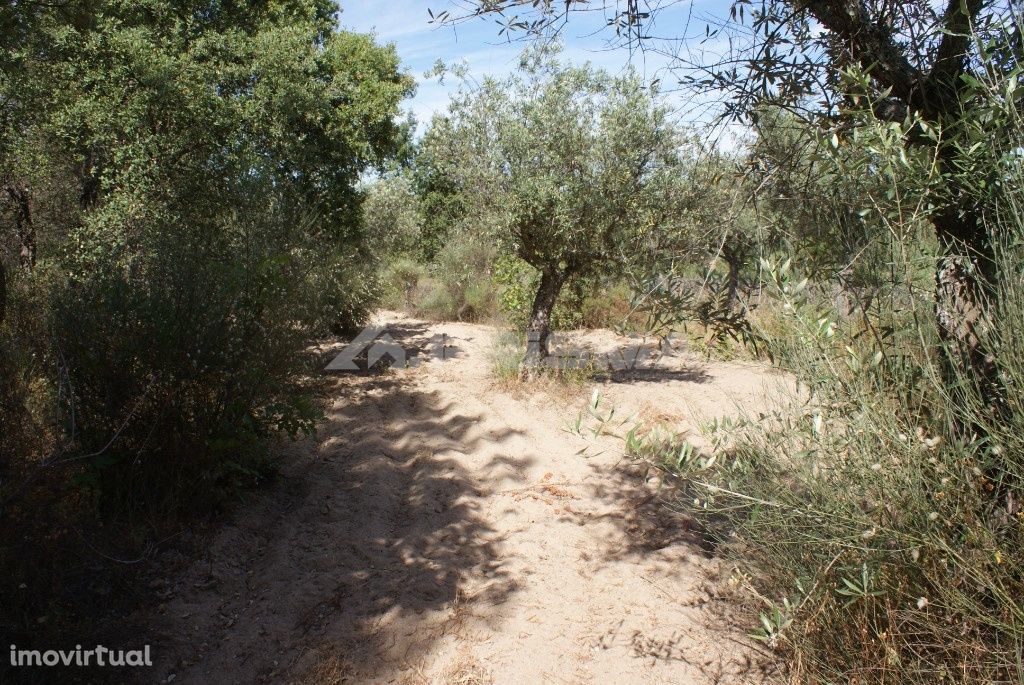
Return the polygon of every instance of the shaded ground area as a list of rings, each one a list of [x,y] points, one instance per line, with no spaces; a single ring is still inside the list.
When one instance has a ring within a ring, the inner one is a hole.
[[[464,324],[425,324],[392,317],[384,319],[391,337],[426,360],[414,368],[341,374],[335,381],[335,400],[317,437],[294,446],[279,484],[238,509],[199,558],[179,577],[154,581],[159,598],[156,682],[422,683],[763,682],[773,665],[732,623],[733,605],[723,593],[725,570],[704,551],[685,520],[660,506],[658,489],[639,466],[620,458],[611,439],[592,445],[566,428],[592,392],[582,387],[576,397],[514,397],[494,386],[488,374],[492,329]],[[683,358],[677,371],[620,375],[603,385],[609,399],[638,416],[687,423],[699,412],[713,416],[758,397],[753,380],[772,380],[752,367],[702,364]],[[444,359],[427,353],[444,332]]]

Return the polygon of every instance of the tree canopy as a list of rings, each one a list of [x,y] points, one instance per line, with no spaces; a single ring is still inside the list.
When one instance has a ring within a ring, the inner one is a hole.
[[[374,274],[365,257],[358,182],[367,171],[397,154],[407,138],[397,107],[414,88],[393,47],[379,46],[371,36],[337,30],[337,6],[330,1],[140,2],[7,2],[0,11],[5,40],[0,53],[0,216],[11,228],[0,241],[0,305],[7,390],[42,383],[67,431],[57,453],[87,454],[92,485],[115,498],[127,490],[168,485],[181,473],[226,473],[224,445],[248,444],[260,435],[309,427],[315,413],[299,383],[302,349],[312,332],[358,324],[372,299]],[[156,429],[169,438],[156,445],[147,437]]]
[[[530,331],[536,337],[534,354],[546,358],[550,312],[564,283],[569,279],[622,271],[646,242],[679,226],[674,206],[684,154],[682,134],[673,121],[668,107],[632,73],[616,77],[588,66],[562,65],[548,47],[525,52],[518,72],[504,80],[488,79],[478,88],[465,90],[453,98],[448,114],[435,120],[424,141],[436,170],[467,196],[481,230],[540,272],[541,278],[532,309]]]

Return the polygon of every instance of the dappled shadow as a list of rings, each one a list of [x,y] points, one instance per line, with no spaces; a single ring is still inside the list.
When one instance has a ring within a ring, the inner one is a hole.
[[[710,532],[702,519],[690,515],[684,502],[694,497],[684,481],[661,481],[662,474],[641,461],[624,458],[615,464],[590,462],[595,477],[588,480],[590,495],[605,505],[595,511],[564,507],[561,519],[592,527],[594,543],[585,554],[597,574],[604,568],[615,568],[624,563],[644,570],[637,575],[664,604],[665,621],[653,626],[626,620],[610,627],[597,640],[598,649],[625,648],[631,657],[656,662],[682,662],[710,683],[762,682],[778,670],[777,659],[745,635],[757,618],[739,595],[727,585],[717,569],[720,538]],[[672,585],[672,579],[697,579],[693,584]],[[714,648],[695,649],[695,645],[715,644]],[[670,584],[664,589],[659,583],[659,578]]]
[[[302,454],[285,471],[278,488],[237,513],[236,522],[216,538],[205,559],[195,563],[175,589],[178,597],[169,604],[164,638],[173,645],[160,667],[168,673],[187,671],[198,680],[230,669],[240,682],[318,681],[335,677],[383,681],[406,668],[442,636],[456,631],[467,613],[486,618],[487,608],[502,604],[517,588],[500,555],[502,538],[483,518],[480,504],[490,495],[452,454],[482,451],[481,442],[500,444],[516,433],[508,431],[475,432],[480,415],[461,413],[434,393],[417,388],[414,371],[398,371],[385,375],[347,374],[334,380],[337,399],[316,437],[297,448]],[[499,454],[477,468],[502,470],[515,478],[530,462]],[[391,334],[406,345],[424,336],[421,327],[408,326]]]
[[[611,627],[598,637],[596,646],[602,649],[609,649],[620,645],[627,648],[631,657],[655,661],[679,661],[687,664],[711,683],[735,682],[738,676],[741,682],[763,682],[763,677],[773,657],[746,641],[739,641],[730,634],[736,631],[708,629],[718,639],[737,643],[745,649],[739,654],[730,653],[728,659],[712,653],[694,654],[692,647],[692,637],[683,631],[674,631],[663,637],[651,635],[635,629],[631,630],[625,628],[625,620]],[[674,601],[673,597],[664,597],[668,601]]]
[[[415,391],[398,381],[376,383],[360,400],[344,404],[329,418],[323,457],[347,463],[344,493],[323,493],[326,502],[341,508],[335,532],[325,543],[335,540],[348,549],[344,565],[327,571],[335,585],[298,622],[305,639],[313,641],[313,652],[296,665],[299,672],[316,667],[323,659],[341,657],[348,672],[380,678],[386,669],[399,670],[411,663],[439,637],[456,628],[465,604],[500,605],[516,587],[499,555],[500,537],[481,517],[480,504],[490,493],[481,489],[460,462],[447,454],[475,451],[481,438],[471,436],[480,416],[460,414],[431,393]],[[482,468],[501,468],[508,457],[498,456]],[[513,433],[487,434],[488,441],[501,442]],[[473,583],[472,596],[468,595],[467,580],[486,578],[484,584]]]
[[[418,682],[446,661],[450,647],[514,629],[506,603],[558,596],[566,604],[581,601],[581,593],[660,580],[679,572],[690,578],[711,550],[692,520],[665,507],[668,493],[653,486],[639,462],[601,458],[583,466],[572,442],[562,442],[557,427],[506,402],[487,403],[468,391],[462,374],[439,374],[461,380],[452,386],[439,383],[434,359],[428,373],[421,369],[358,372],[327,376],[334,400],[316,438],[294,447],[276,487],[235,512],[233,519],[213,540],[205,556],[160,593],[168,593],[161,634],[153,641],[159,661],[158,678],[177,673],[176,682],[207,682],[227,673],[237,682]],[[687,660],[680,637],[643,624],[637,612],[627,631],[613,637],[630,658],[667,662]],[[405,349],[420,350],[434,329],[405,321],[388,332]],[[556,561],[581,574],[554,588],[544,586],[551,574],[539,573],[557,548]],[[733,668],[726,652],[705,655],[699,648],[690,650],[695,669]],[[701,636],[733,633],[728,623],[683,618]],[[667,594],[665,602],[700,601],[683,582],[684,593]],[[635,594],[621,606],[632,609],[652,604]],[[547,618],[554,623],[573,612],[555,612]],[[456,328],[468,344],[473,332]]]
[[[553,345],[553,352],[549,362],[553,366],[564,369],[585,369],[591,371],[598,380],[627,384],[631,383],[677,381],[691,383],[705,383],[713,380],[705,365],[697,363],[689,356],[680,355],[680,350],[669,341],[642,338],[632,339],[625,343],[610,344],[606,340],[602,345],[575,340],[570,336],[566,336]]]
[[[365,339],[346,342],[333,340],[321,342],[310,350],[316,359],[315,366],[322,369],[349,345],[354,345],[352,361],[357,368],[330,371],[330,373],[371,375],[409,367],[414,368],[426,362],[445,362],[465,357],[460,338],[443,333],[430,334],[427,323],[414,321],[389,322],[374,329],[375,335],[368,335]]]
[[[702,524],[679,506],[682,492],[676,484],[663,482],[661,473],[643,461],[622,459],[613,467],[591,463],[591,469],[596,473],[591,490],[593,496],[606,504],[610,509],[599,517],[615,524],[616,532],[601,551],[606,561],[641,558],[659,550],[676,545],[683,545],[694,553],[708,558],[714,553],[715,543]]]
[[[541,484],[542,499],[548,499],[559,520],[588,528],[588,545],[579,553],[586,577],[603,579],[608,588],[624,581],[648,590],[649,599],[633,600],[635,612],[610,625],[595,637],[594,650],[620,650],[621,654],[650,663],[682,663],[707,682],[737,683],[760,682],[775,668],[774,658],[744,636],[755,618],[739,605],[738,596],[728,588],[714,558],[719,549],[702,525],[679,505],[685,491],[677,484],[660,482],[659,474],[641,461],[629,459],[608,460],[608,451],[594,452],[587,461],[591,476],[572,482],[555,479]],[[651,623],[644,620],[644,606],[654,606],[658,621]],[[595,447],[608,448],[608,442]]]
[[[652,365],[650,366],[612,370],[608,374],[608,379],[615,383],[621,383],[677,381],[691,383],[706,383],[713,379],[704,367],[694,366],[686,366],[682,367],[663,365]]]

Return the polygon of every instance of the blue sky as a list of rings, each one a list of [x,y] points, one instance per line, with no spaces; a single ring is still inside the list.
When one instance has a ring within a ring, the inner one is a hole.
[[[498,35],[500,28],[492,19],[467,21],[454,26],[438,27],[429,23],[428,8],[436,12],[453,8],[452,0],[341,0],[342,8],[340,23],[344,28],[375,33],[381,42],[394,43],[405,66],[418,82],[417,94],[406,106],[422,124],[428,122],[432,114],[445,109],[450,90],[456,86],[450,78],[443,84],[422,77],[439,58],[448,63],[466,63],[474,77],[506,74],[514,68],[524,44]],[[606,18],[602,11],[574,12],[562,33],[566,57],[575,62],[589,62],[614,72],[631,63],[648,79],[660,78],[665,89],[676,81],[666,70],[669,60],[657,54],[632,54],[624,48],[609,48],[608,41],[615,36],[610,29],[602,29]],[[651,30],[655,36],[678,37],[688,33],[690,38],[682,44],[683,49],[701,49],[706,20],[727,17],[732,0],[666,0]],[[683,119],[703,119],[706,115],[694,110],[689,94],[678,93],[671,96]]]

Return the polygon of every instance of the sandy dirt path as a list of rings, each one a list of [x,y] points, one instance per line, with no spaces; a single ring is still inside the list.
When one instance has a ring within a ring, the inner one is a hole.
[[[416,368],[338,376],[327,420],[314,438],[291,446],[281,478],[234,511],[208,544],[204,555],[168,584],[158,618],[157,681],[181,683],[763,683],[772,662],[749,643],[722,588],[729,571],[705,551],[684,518],[660,506],[657,488],[607,440],[597,444],[566,429],[591,397],[591,388],[530,399],[496,388],[490,372],[493,328],[466,324],[427,324],[383,313],[381,321],[405,348],[421,348],[438,332],[448,335],[448,359],[427,361]],[[707,363],[684,358],[675,367],[656,373],[626,375],[600,386],[621,415],[632,412],[686,426],[701,417],[735,413],[737,406],[756,407],[778,378],[753,365]],[[597,346],[616,344],[614,335],[594,336]]]

